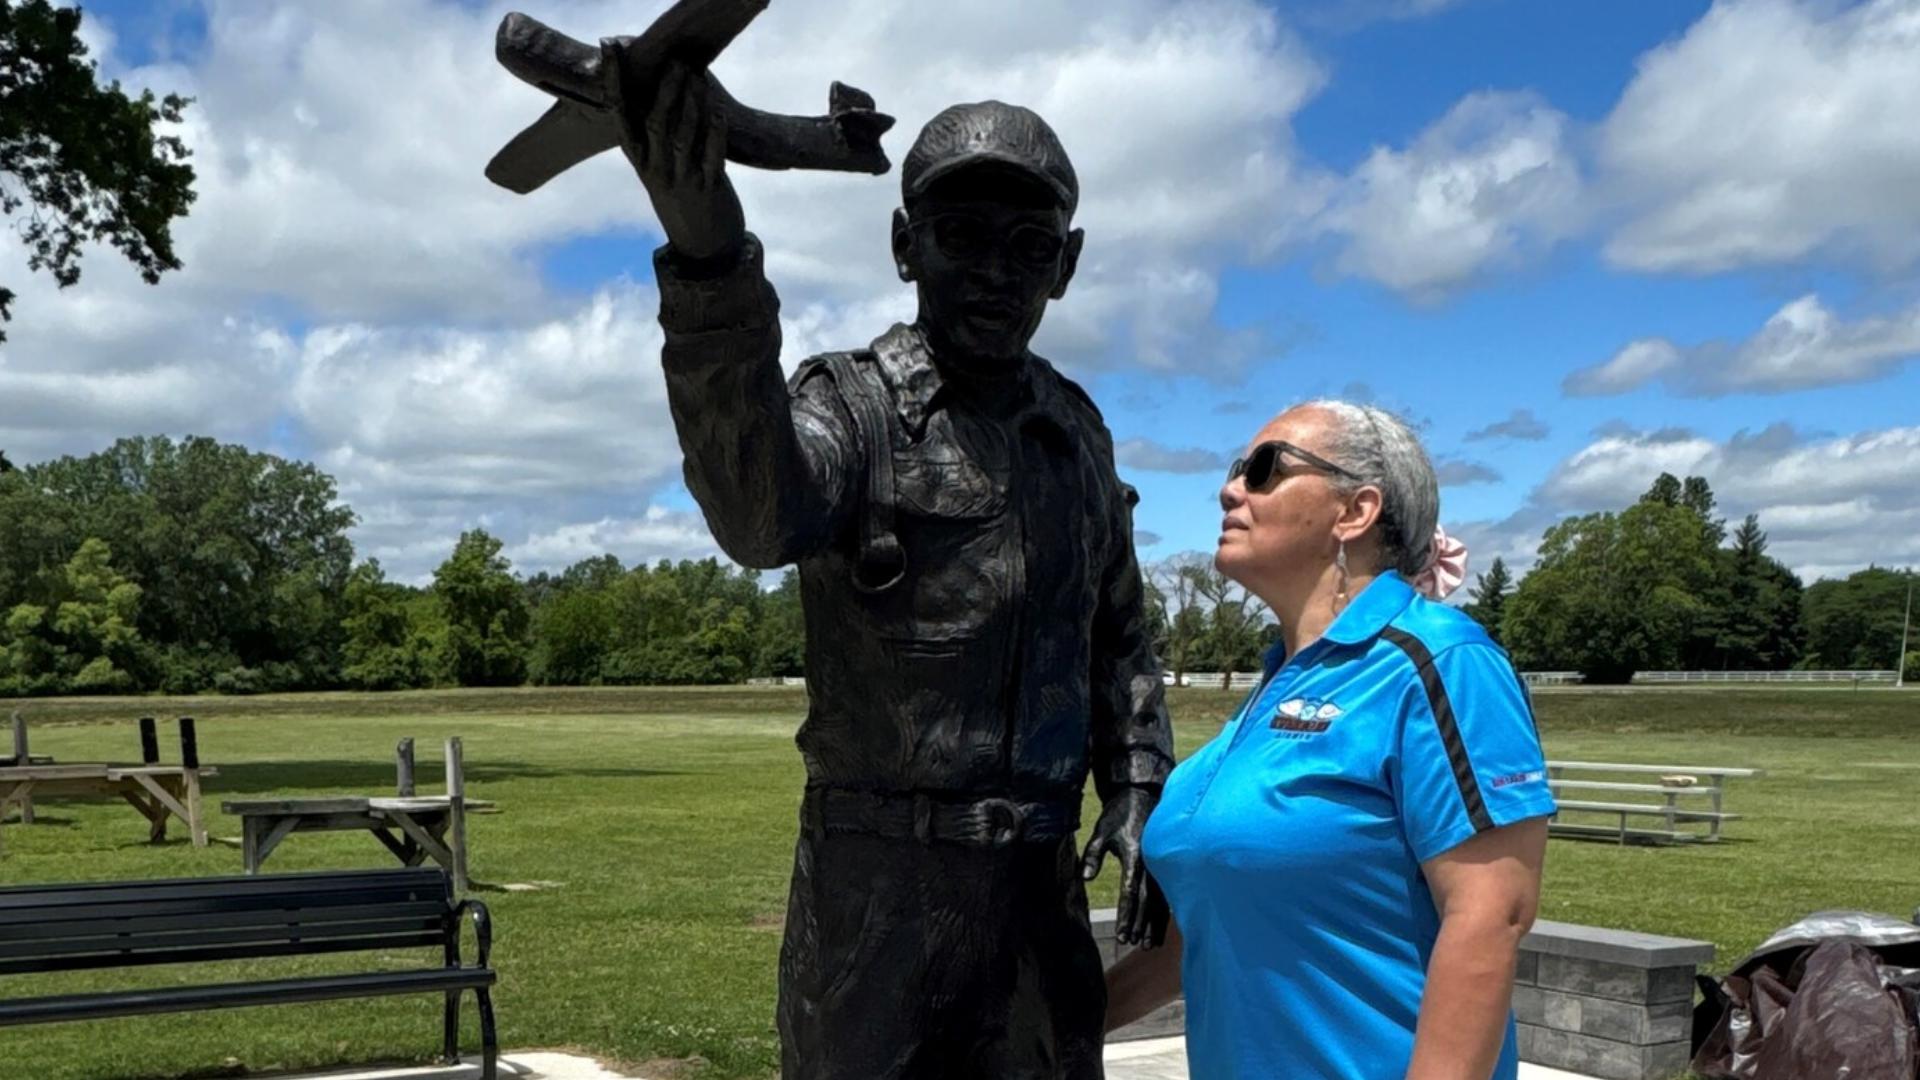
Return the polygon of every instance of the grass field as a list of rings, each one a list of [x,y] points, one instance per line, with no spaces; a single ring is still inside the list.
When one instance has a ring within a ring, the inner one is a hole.
[[[216,812],[221,797],[380,792],[392,787],[392,746],[401,735],[417,738],[422,793],[437,792],[439,744],[449,734],[464,737],[470,795],[498,802],[501,812],[471,819],[472,869],[495,916],[501,1038],[510,1049],[574,1047],[661,1077],[767,1077],[777,1066],[772,1016],[776,952],[802,771],[790,737],[805,707],[799,691],[607,689],[190,699],[75,700],[30,704],[34,752],[65,761],[138,759],[137,715],[199,716],[202,759],[222,770],[207,795],[215,838],[237,836],[235,821]],[[1852,907],[1906,914],[1920,901],[1920,692],[1691,688],[1623,693],[1541,691],[1536,704],[1550,757],[1766,768],[1767,778],[1733,784],[1728,807],[1745,815],[1719,847],[1648,848],[1556,839],[1550,847],[1542,917],[1708,939],[1728,966],[1775,928],[1817,908]],[[427,997],[0,1030],[0,1076],[28,1080],[221,1076],[256,1070],[426,1058],[437,1049],[438,1002]],[[145,844],[145,822],[121,803],[42,802],[36,827],[7,826],[0,884],[238,873],[237,843],[196,850],[179,838],[159,847]],[[375,866],[391,861],[366,834],[301,834],[273,853],[269,871]],[[1172,698],[1182,755],[1214,733],[1238,696],[1182,690]],[[0,998],[126,984],[127,974],[73,978],[0,976]],[[362,958],[270,963],[275,973],[355,967]],[[160,984],[208,975],[154,968],[141,976]],[[1095,887],[1095,903],[1111,903],[1111,873]]]

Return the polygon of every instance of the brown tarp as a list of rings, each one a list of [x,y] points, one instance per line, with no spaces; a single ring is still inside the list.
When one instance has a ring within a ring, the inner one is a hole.
[[[1820,912],[1775,934],[1720,982],[1701,979],[1705,999],[1695,1011],[1693,1072],[1710,1080],[1920,1080],[1920,927],[1886,916],[1860,912]]]

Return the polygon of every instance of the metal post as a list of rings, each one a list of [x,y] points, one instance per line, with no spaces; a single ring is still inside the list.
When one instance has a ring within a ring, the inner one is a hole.
[[[1912,601],[1914,589],[1913,574],[1909,571],[1909,587],[1903,623],[1900,650],[1895,660],[1896,670],[1896,688],[1903,688],[1905,664],[1907,653],[1908,633],[1911,620]]]
[[[189,716],[178,717],[179,732],[181,744],[182,764],[187,770],[197,770],[200,765],[197,750],[196,720]]]
[[[154,765],[159,763],[159,753],[155,718],[151,716],[140,717],[139,724],[143,765]]]

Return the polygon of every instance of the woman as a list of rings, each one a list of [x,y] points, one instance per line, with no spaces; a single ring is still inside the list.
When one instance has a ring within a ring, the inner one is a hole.
[[[1149,867],[1174,916],[1163,947],[1135,950],[1109,972],[1109,1031],[1186,992],[1188,1057],[1194,1080],[1512,1080],[1517,1070],[1510,1003],[1517,946],[1534,919],[1552,800],[1528,699],[1506,656],[1471,618],[1434,601],[1464,573],[1464,550],[1437,531],[1438,493],[1431,463],[1406,425],[1376,408],[1326,400],[1292,408],[1263,428],[1220,492],[1225,515],[1215,565],[1270,606],[1282,637],[1266,660],[1264,682],[1216,738],[1175,770],[1142,839]]]

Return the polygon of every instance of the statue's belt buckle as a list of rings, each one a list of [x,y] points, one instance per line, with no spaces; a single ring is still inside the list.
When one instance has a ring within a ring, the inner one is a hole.
[[[994,847],[1005,846],[1018,840],[1024,830],[1027,814],[1021,805],[1007,798],[995,797],[982,800],[975,805],[984,826],[986,842]]]

